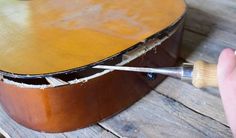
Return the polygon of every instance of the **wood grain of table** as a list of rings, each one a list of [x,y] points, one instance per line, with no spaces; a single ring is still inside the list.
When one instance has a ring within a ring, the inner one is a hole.
[[[37,132],[20,126],[7,116],[4,111],[0,107],[0,127],[5,137],[20,138],[45,137],[56,137],[60,138],[69,137],[122,137],[140,137],[144,138],[169,137],[194,137],[199,138],[205,137],[220,138],[227,137],[225,138],[233,137],[225,117],[223,107],[220,98],[218,90],[214,88],[200,89],[195,89],[192,85],[173,78],[168,78],[155,89],[151,91],[148,95],[128,109],[113,117],[107,120],[100,122],[93,126],[73,132],[54,134],[49,134],[41,132]],[[183,41],[180,59],[189,62],[193,62],[200,59],[213,63],[217,63],[217,59],[221,50],[228,47],[236,49],[236,8],[236,1],[228,0],[186,0],[189,8],[187,14]]]

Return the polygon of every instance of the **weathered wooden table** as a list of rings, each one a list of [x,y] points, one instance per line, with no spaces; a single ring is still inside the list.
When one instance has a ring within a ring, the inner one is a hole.
[[[191,85],[172,78],[167,78],[166,80],[148,95],[128,109],[110,119],[99,123],[93,126],[80,130],[68,133],[52,134],[41,133],[27,129],[17,124],[6,115],[0,107],[0,132],[6,137],[18,138],[49,137],[57,137],[61,138],[68,137],[135,137],[191,137],[220,137],[232,137],[232,135],[225,118],[223,109],[218,90],[213,88],[203,89],[196,89]],[[228,47],[236,49],[236,1],[230,0],[186,0],[189,7],[186,20],[185,31],[180,59],[189,62],[193,62],[197,60],[202,59],[209,62],[216,63],[220,52],[224,48]]]

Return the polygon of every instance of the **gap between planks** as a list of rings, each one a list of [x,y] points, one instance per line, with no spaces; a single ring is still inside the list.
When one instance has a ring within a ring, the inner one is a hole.
[[[225,117],[224,112],[223,106],[219,97],[210,94],[201,89],[198,89],[193,86],[192,85],[173,78],[169,77],[158,86],[154,91],[167,97],[172,99],[193,111],[204,116],[208,117],[213,120],[217,121],[223,125],[227,126],[228,128],[228,124]]]
[[[230,129],[221,123],[210,118],[194,112],[185,106],[168,97],[152,91],[152,92],[134,105],[122,113],[117,115],[112,118],[100,123],[103,127],[120,136],[121,137],[165,137],[169,136],[172,137],[176,136],[181,137],[189,137],[193,136],[198,137],[232,137]]]

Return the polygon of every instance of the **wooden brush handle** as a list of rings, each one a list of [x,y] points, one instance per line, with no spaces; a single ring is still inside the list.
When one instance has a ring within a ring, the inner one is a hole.
[[[209,87],[218,87],[217,72],[217,65],[215,64],[209,64],[203,61],[198,61],[194,63],[194,65],[192,77],[192,82],[194,86],[198,88]]]

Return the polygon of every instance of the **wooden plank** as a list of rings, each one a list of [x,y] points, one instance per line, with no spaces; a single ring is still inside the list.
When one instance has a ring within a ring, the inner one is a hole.
[[[140,101],[133,106],[127,110],[116,116],[106,121],[100,123],[103,127],[109,130],[120,137],[146,137],[150,138],[163,137],[220,137],[232,137],[230,130],[227,126],[221,124],[221,123],[187,108],[183,105],[173,100],[153,91]]]
[[[223,124],[226,125],[228,124],[225,117],[222,103],[219,97],[210,94],[201,89],[198,89],[193,86],[192,85],[173,78],[168,78],[160,84],[155,90],[179,102],[198,113],[202,114],[211,118],[218,121]]]
[[[106,130],[105,130],[101,127],[97,125],[95,125],[93,126],[79,130],[71,132],[63,133],[66,138],[117,138],[119,137],[111,133]]]
[[[185,27],[189,29],[193,30],[202,34],[210,34],[212,31],[219,30],[225,31],[234,34],[236,30],[235,26],[236,20],[236,11],[235,9],[236,5],[236,1],[228,0],[186,0],[187,3],[189,8],[187,15],[186,25]]]
[[[212,36],[207,37],[202,35],[197,34],[186,30],[185,31],[184,33],[183,44],[181,48],[181,57],[185,59],[190,62],[192,62],[198,60],[203,60],[214,63],[217,63],[220,52],[225,48],[231,47],[232,48],[236,47],[219,41],[222,38],[215,38]]]
[[[192,62],[199,59],[203,59],[207,61],[216,63],[218,59],[219,53],[225,48],[231,48],[236,49],[236,30],[235,26],[236,22],[236,12],[235,7],[236,5],[236,1],[228,0],[221,1],[217,0],[186,0],[189,7],[186,20],[185,31],[184,37],[183,46],[181,50],[181,57],[185,59],[190,62]]]
[[[0,130],[2,131],[1,133],[7,138],[35,138],[33,137],[42,138],[48,137],[46,138],[79,138],[77,137],[86,138],[102,138],[100,137],[109,138],[116,138],[116,136],[100,127],[101,126],[96,125],[86,128],[77,131],[65,133],[52,134],[41,132],[37,132],[26,128],[21,126],[14,121],[6,115],[6,114],[0,106]],[[63,121],[62,124],[63,126]]]

